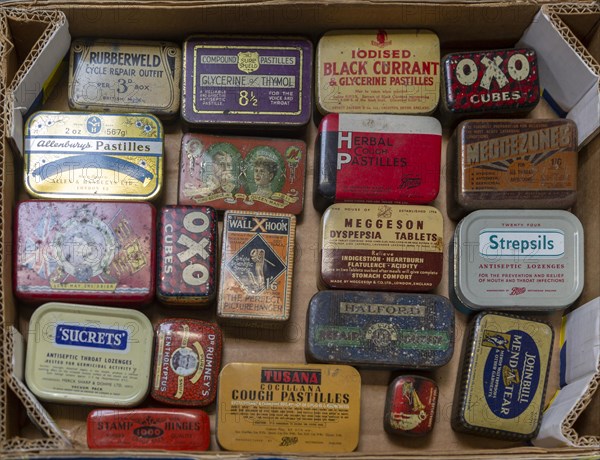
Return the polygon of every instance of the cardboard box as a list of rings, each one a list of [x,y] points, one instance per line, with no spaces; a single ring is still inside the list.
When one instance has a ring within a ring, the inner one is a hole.
[[[1,253],[0,302],[0,338],[5,348],[0,365],[0,457],[7,459],[34,453],[73,455],[86,454],[85,419],[93,408],[37,403],[18,375],[23,347],[21,338],[10,326],[26,332],[31,310],[16,304],[11,290],[12,222],[15,201],[26,198],[22,183],[21,141],[23,117],[34,103],[46,99],[42,107],[51,110],[67,110],[67,79],[60,61],[67,50],[70,37],[104,37],[171,40],[181,43],[193,33],[295,34],[309,37],[314,42],[327,30],[361,28],[427,28],[439,34],[442,52],[471,49],[488,49],[527,44],[545,49],[537,50],[545,67],[542,84],[550,96],[531,115],[538,118],[558,116],[550,107],[576,121],[581,132],[580,145],[588,144],[580,152],[578,201],[573,210],[584,224],[586,239],[586,284],[578,305],[600,296],[600,200],[600,138],[592,138],[600,125],[600,65],[600,7],[597,2],[544,4],[528,0],[519,2],[370,2],[331,0],[319,2],[280,0],[269,2],[219,2],[192,0],[184,2],[132,1],[125,3],[94,1],[48,1],[23,8],[20,1],[5,1],[0,10],[0,99],[4,112],[0,120]],[[356,455],[379,457],[444,458],[571,458],[600,455],[596,443],[583,441],[580,449],[526,447],[521,444],[457,434],[450,429],[450,414],[459,357],[456,352],[449,364],[428,375],[438,383],[440,392],[435,430],[427,437],[419,439],[394,439],[382,430],[386,389],[396,374],[382,371],[363,371],[361,436]],[[297,265],[290,325],[281,331],[232,328],[225,330],[224,363],[246,361],[304,362],[305,313],[310,299],[317,290],[318,229],[319,214],[308,204],[299,220],[296,257]],[[180,121],[167,126],[165,190],[159,204],[176,204],[178,163],[182,131]],[[455,223],[446,218],[445,180],[442,176],[439,198],[432,204],[445,214],[445,268],[442,283],[433,293],[448,295],[448,247]],[[593,435],[600,433],[598,394],[577,422],[579,431]],[[309,146],[307,169],[311,175],[314,167],[313,144],[318,130],[312,122],[301,135]],[[558,389],[558,351],[553,358],[548,395]],[[457,313],[456,348],[461,348],[467,318]],[[156,304],[147,311],[154,323],[165,314]],[[212,450],[218,449],[214,436],[216,408],[211,408]],[[213,320],[214,309],[209,313],[191,315],[198,319]],[[560,312],[549,317],[557,331],[560,326]],[[306,198],[312,197],[312,180],[308,177]],[[555,70],[564,66],[569,71],[566,76]],[[444,146],[451,132],[444,130]],[[221,452],[219,456],[238,457]],[[53,93],[47,90],[56,82]],[[119,452],[130,456],[137,452]]]

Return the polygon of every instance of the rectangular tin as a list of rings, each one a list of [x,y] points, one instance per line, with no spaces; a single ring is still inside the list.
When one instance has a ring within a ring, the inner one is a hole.
[[[296,223],[296,217],[290,214],[260,213],[237,211],[227,211],[224,216],[220,280],[218,299],[217,317],[220,322],[239,324],[249,326],[284,326],[290,316],[294,262],[294,250]]]
[[[201,410],[185,409],[145,408],[131,410],[97,409],[89,413],[87,420],[87,444],[90,449],[149,449],[197,451],[206,451],[210,445],[210,421],[207,413]]]
[[[440,76],[440,46],[438,37],[434,32],[421,29],[381,30],[342,30],[326,32],[319,40],[316,61],[316,82],[315,97],[318,110],[324,115],[328,113],[358,113],[431,114],[437,106],[439,98]]]
[[[72,41],[70,52],[68,98],[70,107],[77,110],[92,111],[127,112],[131,111],[152,113],[167,118],[173,117],[179,112],[182,63],[182,52],[180,46],[175,43],[159,41],[144,41],[84,38]]]
[[[568,208],[574,204],[576,199],[578,158],[577,149],[577,126],[570,120],[553,120],[524,119],[520,120],[472,120],[461,123],[455,133],[447,159],[447,195],[448,213],[451,218],[456,219],[471,211],[478,209],[526,208],[533,209],[556,208]]]
[[[451,359],[454,349],[454,308],[446,297],[429,294],[406,294],[379,292],[331,290],[319,292],[313,296],[308,306],[306,333],[306,354],[308,362],[320,362],[352,365],[362,367],[389,368],[435,369],[444,365]]]
[[[148,393],[152,348],[152,325],[145,315],[135,310],[59,303],[48,303],[36,309],[30,319],[29,328],[25,378],[29,388],[40,400],[57,403],[128,407],[140,404]]]
[[[225,136],[216,136],[201,134],[185,134],[182,141],[179,192],[179,204],[195,205],[202,204],[211,206],[218,210],[236,209],[263,212],[288,212],[296,215],[302,212],[304,200],[305,176],[307,149],[304,142],[299,140]]]
[[[216,296],[217,284],[217,269],[218,223],[216,211],[212,207],[202,206],[164,206],[160,212],[158,227],[158,252],[157,297],[166,304],[183,305],[205,305],[213,301]]]
[[[223,368],[219,380],[219,411],[217,419],[217,439],[221,448],[232,451],[294,453],[332,453],[351,452],[357,447],[359,439],[361,376],[354,368],[342,365],[242,363],[231,363]]]
[[[145,201],[156,198],[162,189],[163,173],[163,151],[164,135],[161,123],[155,116],[148,114],[112,114],[65,112],[37,112],[28,119],[25,129],[24,178],[26,192],[37,198]]]
[[[424,204],[434,200],[439,192],[442,131],[440,123],[431,117],[391,115],[330,114],[321,121],[316,146],[316,168],[314,194],[314,206],[321,211],[335,202],[363,202]]]
[[[526,441],[535,436],[539,428],[550,366],[554,332],[549,324],[515,316],[484,312],[477,315],[471,322],[463,344],[463,352],[457,380],[455,396],[453,402],[451,424],[454,430],[471,434],[514,441]]]
[[[582,225],[576,216],[566,211],[558,210],[480,210],[472,213],[461,221],[455,231],[453,251],[454,256],[451,292],[455,304],[469,312],[481,310],[503,310],[554,311],[564,309],[573,303],[582,292],[584,280],[584,237]]]
[[[281,127],[296,128],[307,124],[312,114],[311,100],[312,96],[311,82],[313,45],[309,40],[301,38],[287,38],[204,36],[189,37],[184,44],[184,66],[182,104],[182,117],[185,122],[196,127],[218,126],[243,127]]]
[[[323,214],[321,222],[320,253],[320,281],[322,288],[339,289],[424,292],[435,288],[441,280],[443,268],[443,218],[438,209],[428,206],[356,204],[333,204]]]
[[[13,285],[15,294],[19,300],[36,303],[53,300],[72,302],[138,306],[148,303],[154,298],[155,284],[155,208],[148,203],[42,201],[22,201],[17,207],[15,221]]]
[[[174,318],[160,320],[155,329],[155,348],[154,368],[151,391],[152,398],[163,403],[180,406],[206,406],[212,403],[216,396],[216,388],[218,375],[220,370],[222,353],[222,333],[218,325],[193,319]]]

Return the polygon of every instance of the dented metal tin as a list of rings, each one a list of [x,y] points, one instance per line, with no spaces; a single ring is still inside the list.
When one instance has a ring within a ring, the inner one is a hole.
[[[218,228],[218,221],[216,212],[213,208],[205,206],[166,206],[161,209],[158,226],[158,262],[157,297],[166,304],[193,305],[205,305],[213,301],[216,295]]]
[[[583,228],[577,217],[567,211],[557,210],[481,210],[471,213],[456,226],[453,248],[453,261],[450,292],[455,304],[467,312],[482,310],[503,310],[554,311],[564,309],[573,303],[582,292],[584,281],[584,237]]]
[[[172,318],[160,321],[155,327],[155,337],[154,370],[151,391],[152,398],[163,403],[182,406],[206,406],[212,403],[216,396],[216,388],[218,375],[220,371],[222,352],[222,333],[218,325],[198,320],[182,318]]]
[[[359,440],[361,381],[360,373],[350,366],[337,365],[262,363],[230,363],[223,368],[219,380],[219,411],[217,419],[217,439],[221,448],[231,451],[297,453],[331,453],[351,452],[357,447]]]
[[[307,152],[305,143],[299,140],[207,135],[203,134],[185,134],[182,143],[179,190],[179,204],[197,205],[202,204],[211,206],[218,210],[236,209],[263,212],[288,212],[296,215],[302,213],[304,198],[306,161]]]
[[[335,202],[362,202],[423,204],[435,200],[439,190],[442,131],[440,123],[432,117],[388,115],[330,114],[321,121],[316,146],[316,168],[314,194],[314,206],[321,211]]]
[[[424,377],[413,375],[404,375],[396,378],[388,387],[384,412],[384,428],[386,432],[393,435],[410,436],[422,436],[431,432],[434,426],[439,391],[436,382]]]
[[[147,395],[149,385],[152,348],[152,325],[145,315],[136,310],[61,303],[48,303],[36,309],[30,319],[29,326],[25,379],[28,387],[40,400],[58,403],[104,406],[130,407],[141,403]]]
[[[405,294],[378,292],[333,290],[319,292],[313,296],[308,306],[305,349],[308,362],[319,362],[354,365],[359,367],[433,369],[444,365],[451,359],[454,348],[454,309],[449,300],[442,296],[427,294]]]
[[[468,212],[479,209],[509,209],[524,208],[533,209],[556,208],[570,208],[576,201],[578,157],[577,150],[577,127],[573,121],[564,119],[545,120],[535,119],[516,120],[470,120],[460,124],[451,140],[447,162],[447,197],[448,213],[451,218],[458,219]]]
[[[161,191],[163,178],[163,151],[164,135],[161,123],[153,114],[111,114],[68,112],[37,112],[28,119],[25,126],[24,180],[26,192],[37,198],[145,201],[156,198]]]
[[[296,217],[290,214],[244,212],[240,211],[226,211],[224,216],[220,280],[218,299],[217,316],[219,322],[261,327],[280,327],[285,325],[290,316],[294,262],[294,249],[296,225]]]
[[[344,203],[331,205],[322,216],[320,244],[320,287],[332,289],[341,289],[424,292],[434,289],[441,280],[443,268],[443,218],[438,210],[430,206],[357,204]]]
[[[454,430],[471,434],[514,441],[525,441],[535,437],[539,428],[550,366],[554,333],[552,327],[547,323],[519,317],[494,313],[482,312],[473,319],[465,336],[452,410],[451,425]]]
[[[308,39],[285,37],[237,37],[199,35],[190,37],[184,43],[184,67],[181,113],[184,121],[194,127],[277,127],[298,128],[307,124],[312,114],[312,44]]]
[[[326,32],[319,40],[316,61],[316,82],[315,97],[318,110],[324,115],[330,113],[355,113],[430,114],[436,109],[439,98],[440,74],[440,46],[438,36],[432,31],[420,29],[406,30],[342,30]]]
[[[138,111],[151,113],[167,118],[172,117],[179,112],[182,63],[182,52],[180,46],[175,43],[159,41],[145,41],[85,38],[73,40],[70,51],[68,99],[70,107],[77,110],[120,112]]]
[[[201,410],[186,409],[144,408],[131,410],[97,409],[90,412],[87,418],[87,444],[90,449],[151,449],[192,451],[203,451],[208,450],[210,443],[210,421],[207,413]]]
[[[154,298],[155,284],[155,208],[149,203],[91,202],[47,201],[35,200],[21,202],[17,207],[15,218],[13,285],[15,294],[19,300],[34,303],[53,300],[139,307],[150,302]]]

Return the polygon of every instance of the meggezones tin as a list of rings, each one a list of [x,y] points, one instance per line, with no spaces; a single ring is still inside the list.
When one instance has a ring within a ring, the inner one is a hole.
[[[214,36],[195,36],[188,38],[184,44],[184,68],[182,102],[182,119],[192,126],[205,127],[209,126],[230,127],[278,127],[299,128],[309,121],[312,111],[312,86],[311,82],[312,62],[312,42],[301,38],[225,37]]]
[[[454,254],[453,272],[450,292],[456,305],[468,312],[483,310],[561,310],[572,304],[582,292],[584,281],[584,237],[583,228],[577,217],[567,211],[555,210],[480,210],[470,214],[459,223],[455,231],[453,248]]]
[[[204,204],[219,210],[236,209],[258,211],[280,211],[298,214],[303,210],[306,160],[306,146],[303,141],[288,139],[275,139],[228,136],[224,137],[201,134],[185,134],[182,141],[182,147],[179,192],[179,203],[191,205]]]
[[[157,197],[162,188],[164,135],[161,123],[155,116],[148,114],[111,114],[64,112],[37,112],[28,119],[25,126],[24,179],[25,188],[30,195],[37,198],[145,201]]]
[[[43,201],[23,201],[17,206],[15,222],[14,293],[21,301],[36,302],[53,300],[138,306],[148,303],[154,298],[155,282],[155,208],[147,203]]]
[[[380,113],[403,114],[428,114],[434,111],[438,103],[439,97],[440,65],[440,49],[439,40],[436,34],[427,30],[385,30],[344,30],[327,32],[318,43],[316,63],[316,85],[315,96],[318,109],[323,115],[330,113]]]
[[[423,204],[434,200],[439,190],[440,162],[442,135],[441,124],[432,117],[387,115],[330,114],[322,119],[316,144],[316,165],[314,196],[315,207],[321,211],[335,202],[362,202]]]

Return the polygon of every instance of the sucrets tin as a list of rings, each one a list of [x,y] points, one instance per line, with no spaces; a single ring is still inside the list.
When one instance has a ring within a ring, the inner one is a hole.
[[[438,104],[440,81],[440,46],[438,36],[431,31],[421,29],[381,30],[339,30],[325,33],[318,43],[316,63],[316,85],[315,96],[318,109],[323,115],[330,113],[379,113],[424,115],[432,113]]]
[[[164,135],[161,122],[152,114],[123,114],[64,112],[37,112],[28,119],[25,129],[24,178],[26,192],[36,198],[145,201],[156,198],[161,193],[163,178],[163,151]]]
[[[70,51],[69,78],[69,106],[75,110],[119,112],[139,111],[151,113],[168,119],[179,112],[182,63],[182,53],[179,45],[170,42],[100,39],[85,38],[73,40]]]
[[[149,389],[153,334],[152,325],[145,315],[136,310],[60,303],[48,303],[35,310],[30,320],[29,327],[25,377],[28,387],[40,400],[58,403],[129,407],[142,403]]]
[[[482,310],[509,310],[548,311],[564,309],[573,303],[582,292],[584,281],[584,237],[583,228],[577,217],[567,211],[557,210],[479,210],[468,215],[457,225],[454,236],[452,273],[450,279],[450,292],[455,304],[466,312]]]
[[[314,196],[314,207],[321,211],[335,202],[363,202],[424,204],[434,200],[439,192],[442,131],[440,123],[434,118],[421,116],[342,114],[329,114],[321,121],[316,146],[316,166]]]

